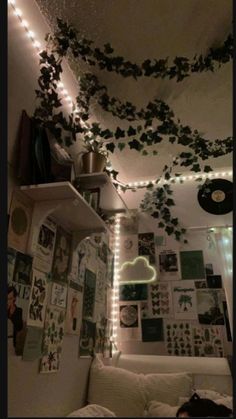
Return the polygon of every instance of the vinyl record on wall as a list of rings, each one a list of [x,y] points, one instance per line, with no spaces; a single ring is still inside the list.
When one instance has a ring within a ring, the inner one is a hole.
[[[214,179],[205,187],[200,189],[198,193],[198,201],[202,209],[209,213],[217,215],[223,215],[229,213],[233,208],[233,182],[223,179]]]

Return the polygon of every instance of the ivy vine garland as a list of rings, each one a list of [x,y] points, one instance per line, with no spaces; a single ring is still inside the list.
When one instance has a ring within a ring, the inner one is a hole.
[[[177,79],[177,81],[181,81],[192,73],[207,71],[214,71],[218,63],[218,68],[223,64],[229,61],[233,56],[233,39],[230,33],[222,45],[216,48],[210,48],[209,52],[204,57],[202,54],[196,55],[191,61],[185,57],[175,57],[171,66],[168,65],[168,58],[151,60],[147,58],[140,66],[127,60],[120,56],[112,56],[114,50],[109,43],[105,44],[103,50],[97,47],[93,48],[93,41],[81,37],[78,32],[73,26],[68,24],[57,18],[58,30],[54,33],[58,41],[58,47],[57,52],[61,55],[65,55],[69,48],[75,58],[80,58],[91,66],[98,65],[100,69],[104,69],[110,72],[112,71],[125,77],[132,77],[136,79],[143,76],[161,78]]]
[[[40,75],[38,81],[39,88],[36,93],[39,104],[35,110],[34,116],[40,124],[49,129],[58,142],[70,146],[76,139],[76,134],[81,134],[87,146],[94,144],[103,144],[107,151],[112,154],[117,147],[121,152],[128,144],[130,149],[134,149],[144,155],[150,154],[149,147],[159,143],[164,140],[173,143],[177,143],[189,149],[185,152],[180,153],[173,161],[172,165],[164,167],[162,176],[156,180],[156,185],[148,185],[146,194],[140,206],[140,210],[149,212],[151,216],[158,220],[158,226],[165,229],[167,235],[174,235],[177,240],[183,240],[186,230],[180,226],[179,220],[171,215],[170,207],[176,204],[171,196],[173,192],[169,182],[172,170],[176,166],[189,167],[191,171],[198,172],[203,171],[207,173],[212,170],[210,166],[206,165],[202,167],[200,162],[211,157],[215,158],[232,152],[232,137],[220,140],[209,141],[203,138],[197,130],[193,130],[188,126],[183,126],[166,103],[158,99],[149,102],[145,109],[138,109],[130,102],[123,103],[117,98],[109,96],[106,86],[100,85],[96,76],[87,72],[79,81],[80,92],[76,99],[78,111],[74,107],[68,118],[64,116],[62,111],[55,112],[63,105],[56,89],[62,73],[62,61],[64,56],[70,52],[76,57],[82,59],[92,66],[96,64],[101,68],[113,71],[125,77],[131,76],[135,78],[146,76],[175,78],[180,81],[194,72],[215,71],[217,62],[219,67],[231,59],[233,52],[233,40],[230,34],[221,46],[213,49],[205,56],[195,56],[192,62],[184,57],[175,57],[174,66],[168,67],[167,60],[155,60],[154,64],[147,60],[139,67],[121,57],[111,57],[113,50],[109,44],[104,45],[104,51],[92,47],[92,41],[78,38],[78,33],[73,27],[58,19],[58,28],[53,35],[46,35],[47,48],[40,53]],[[89,123],[91,102],[92,97],[106,111],[123,120],[139,123],[138,127],[131,125],[125,131],[119,127],[113,132],[109,129],[103,129],[99,123]],[[153,155],[158,154],[158,150],[151,150]],[[119,172],[111,171],[115,178]],[[159,187],[160,180],[164,180],[163,184]],[[129,189],[124,186],[123,190]],[[123,141],[128,138],[128,142]]]

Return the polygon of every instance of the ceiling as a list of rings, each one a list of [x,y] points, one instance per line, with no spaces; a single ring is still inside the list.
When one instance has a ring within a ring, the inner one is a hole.
[[[41,11],[49,24],[53,29],[57,16],[74,25],[84,37],[93,40],[95,45],[100,47],[109,42],[115,50],[116,55],[121,55],[131,61],[139,64],[146,59],[169,57],[169,64],[176,55],[193,58],[195,54],[206,53],[209,47],[219,45],[232,29],[232,0],[74,0],[36,0]],[[156,98],[161,99],[167,103],[182,123],[198,130],[207,139],[225,138],[232,135],[232,62],[228,63],[214,73],[194,74],[178,83],[174,80],[162,80],[149,77],[141,77],[138,81],[92,67],[88,67],[82,62],[76,62],[70,59],[69,63],[76,77],[89,70],[98,76],[99,81],[107,86],[110,95],[118,97],[123,101],[132,101],[137,107],[146,106],[148,102]],[[142,156],[137,151],[126,148],[123,152],[117,150],[111,158],[113,168],[119,172],[119,179],[124,182],[129,182],[157,177],[162,171],[163,166],[172,160],[180,146],[172,145],[164,141],[158,145],[158,156]],[[91,120],[100,122],[104,128],[128,128],[128,124],[103,111],[97,104],[93,103]],[[216,169],[232,167],[231,156],[226,156],[206,162]]]

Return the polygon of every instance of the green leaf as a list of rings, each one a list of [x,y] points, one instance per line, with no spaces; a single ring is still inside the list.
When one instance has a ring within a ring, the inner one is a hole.
[[[204,172],[206,172],[207,173],[212,171],[213,169],[209,166],[204,166]]]
[[[118,147],[121,152],[125,147],[127,145],[124,143],[118,143]]]
[[[112,153],[113,153],[115,148],[115,144],[113,143],[110,143],[106,144],[106,149]]]
[[[128,143],[130,147],[130,149],[134,149],[138,151],[142,150],[143,146],[140,142],[135,139],[129,142]]]

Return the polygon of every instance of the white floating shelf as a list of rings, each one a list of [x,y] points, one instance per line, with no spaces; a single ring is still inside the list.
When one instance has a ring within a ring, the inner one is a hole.
[[[116,213],[121,212],[126,212],[128,209],[125,203],[121,197],[116,189],[107,173],[101,172],[102,173],[82,174],[77,177],[79,181],[79,186],[90,189],[95,188],[100,188],[100,208],[105,212],[112,212]]]
[[[36,204],[35,207],[39,207],[46,211],[54,218],[56,222],[73,232],[80,231],[98,231],[107,230],[107,226],[105,223],[74,187],[70,182],[60,182],[56,183],[52,183],[26,186],[21,186],[20,191],[27,196]]]

